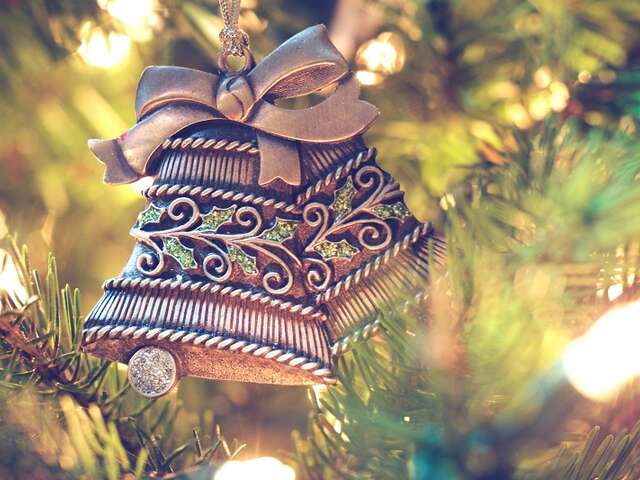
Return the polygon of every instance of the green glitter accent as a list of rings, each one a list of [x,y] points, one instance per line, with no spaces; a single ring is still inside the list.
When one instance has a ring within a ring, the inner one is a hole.
[[[318,244],[313,249],[322,256],[326,260],[340,258],[351,259],[354,255],[358,253],[358,249],[352,246],[350,243],[343,239],[338,242],[324,241]]]
[[[159,208],[153,205],[154,204],[149,204],[149,206],[139,214],[136,222],[135,227],[142,227],[150,223],[158,223],[161,217],[164,212],[164,209]]]
[[[215,232],[221,225],[229,221],[233,215],[236,209],[236,206],[232,206],[226,209],[219,209],[214,207],[208,214],[202,216],[202,224],[195,230],[202,231],[211,231]]]
[[[193,250],[183,246],[176,238],[169,237],[164,239],[164,252],[176,259],[183,269],[195,268],[197,266],[193,254]]]
[[[281,243],[293,237],[299,223],[296,221],[283,219],[276,217],[276,221],[275,225],[261,234],[259,238],[280,243]]]
[[[341,218],[350,211],[352,207],[351,202],[356,192],[354,187],[352,178],[348,177],[345,183],[341,188],[336,190],[332,207],[335,213],[336,220]]]
[[[373,213],[381,219],[396,218],[403,220],[411,215],[410,211],[402,201],[397,202],[389,205],[385,204],[378,205],[372,209]]]
[[[245,274],[250,275],[257,275],[258,271],[255,257],[251,256],[247,254],[241,249],[237,247],[230,245],[228,248],[228,252],[229,258],[232,262],[236,262],[244,272]]]

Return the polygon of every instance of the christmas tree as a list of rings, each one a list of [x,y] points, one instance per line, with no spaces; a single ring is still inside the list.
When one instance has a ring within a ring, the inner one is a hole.
[[[318,23],[326,23],[332,40],[352,66],[365,98],[383,112],[366,139],[378,149],[378,163],[401,182],[409,208],[444,238],[448,253],[432,260],[425,302],[408,295],[382,313],[368,341],[354,343],[339,361],[336,386],[280,387],[188,379],[166,397],[148,401],[130,390],[124,365],[89,356],[80,349],[83,323],[104,279],[117,275],[130,253],[131,240],[126,234],[143,205],[138,192],[150,186],[148,177],[123,187],[102,186],[103,168],[86,149],[87,138],[114,138],[134,122],[131,103],[140,74],[146,65],[177,65],[215,72],[223,22],[216,2],[209,0],[34,0],[0,1],[0,112],[5,123],[0,131],[0,382],[0,478],[167,478],[552,479],[628,479],[640,477],[639,376],[637,272],[640,253],[640,144],[637,137],[640,115],[640,6],[629,0],[544,1],[492,0],[465,1],[431,0],[243,1],[239,18],[258,60],[295,33]],[[294,99],[291,108],[308,107],[309,99]]]

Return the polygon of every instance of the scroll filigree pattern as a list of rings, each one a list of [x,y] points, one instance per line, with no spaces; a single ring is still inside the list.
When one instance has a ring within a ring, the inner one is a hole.
[[[304,250],[307,257],[303,261],[306,267],[306,281],[311,288],[317,291],[325,289],[333,279],[333,268],[330,262],[350,259],[363,249],[375,252],[387,248],[393,239],[393,233],[390,226],[385,220],[392,217],[404,220],[399,204],[405,205],[398,198],[402,196],[398,183],[394,181],[387,183],[383,171],[374,166],[364,166],[352,177],[347,177],[342,186],[336,190],[332,204],[328,206],[320,202],[315,201],[307,204],[303,210],[303,220],[316,231]],[[354,238],[350,240],[344,237],[346,232],[351,232]],[[385,202],[395,201],[392,208]],[[320,258],[307,256],[316,253]],[[360,198],[359,204],[353,203]]]
[[[137,269],[147,276],[156,276],[168,269],[167,259],[172,259],[184,271],[190,274],[200,274],[217,283],[227,282],[233,275],[234,265],[252,283],[259,282],[269,294],[287,294],[294,286],[296,269],[302,273],[307,288],[317,292],[327,288],[334,279],[336,263],[348,261],[363,251],[378,252],[388,247],[394,238],[390,220],[403,221],[410,215],[401,198],[402,194],[397,183],[388,181],[380,168],[369,165],[346,177],[340,187],[336,188],[332,201],[325,203],[314,198],[303,207],[300,213],[290,212],[287,218],[277,216],[266,219],[260,207],[234,204],[224,207],[202,207],[190,197],[178,197],[165,206],[150,204],[140,215],[131,233],[135,238],[150,249],[137,258]],[[298,234],[301,226],[305,233]]]
[[[276,217],[273,226],[265,227],[264,218],[254,206],[233,206],[223,209],[213,207],[208,211],[203,212],[196,202],[189,198],[181,197],[174,199],[164,210],[154,206],[154,211],[161,210],[160,215],[154,215],[152,222],[135,225],[131,232],[132,236],[152,250],[138,256],[137,267],[144,275],[155,276],[167,269],[167,257],[173,257],[184,271],[200,271],[209,279],[215,282],[224,282],[231,277],[235,262],[246,276],[254,276],[260,273],[256,259],[259,254],[267,260],[268,267],[262,277],[262,285],[270,294],[285,294],[292,288],[294,280],[291,264],[301,266],[300,260],[284,243],[293,237],[298,222]],[[163,214],[172,226],[150,230],[142,229],[149,224],[158,224]]]

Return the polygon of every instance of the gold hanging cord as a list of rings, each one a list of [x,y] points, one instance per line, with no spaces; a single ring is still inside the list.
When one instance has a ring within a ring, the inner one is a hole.
[[[221,49],[219,56],[218,64],[221,70],[227,72],[233,70],[229,67],[228,60],[229,56],[245,57],[245,65],[243,70],[250,70],[255,64],[252,53],[249,48],[249,39],[248,34],[239,28],[239,19],[241,0],[219,0],[220,12],[224,22],[224,26],[220,33]]]

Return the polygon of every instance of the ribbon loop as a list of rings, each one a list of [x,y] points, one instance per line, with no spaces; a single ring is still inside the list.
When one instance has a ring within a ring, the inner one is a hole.
[[[193,124],[209,120],[224,119],[242,123],[257,130],[258,147],[261,151],[260,184],[264,185],[278,178],[292,185],[300,185],[302,175],[297,150],[289,145],[294,141],[325,143],[345,141],[364,132],[378,115],[377,109],[370,104],[358,99],[359,88],[355,78],[348,76],[348,64],[329,40],[324,25],[309,28],[289,39],[248,72],[236,75],[217,75],[182,67],[156,66],[147,68],[140,79],[136,99],[137,123],[123,135],[114,140],[91,140],[89,146],[94,154],[106,164],[105,182],[110,183],[132,182],[149,173],[147,169],[149,162],[164,140]],[[320,104],[301,110],[285,110],[270,103],[273,99],[301,97],[338,82],[337,90]],[[260,149],[260,138],[265,142],[264,148]],[[276,148],[278,142],[283,142],[283,148]]]

